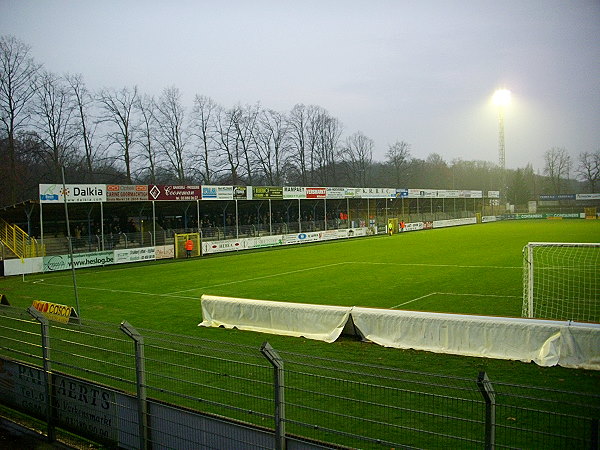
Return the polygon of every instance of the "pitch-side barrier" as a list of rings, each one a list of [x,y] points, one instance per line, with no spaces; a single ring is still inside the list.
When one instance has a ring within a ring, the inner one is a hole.
[[[203,295],[201,299],[202,321],[198,326],[232,328],[333,342],[344,332],[355,333],[363,339],[386,347],[421,350],[448,354],[534,362],[541,366],[559,365],[564,367],[600,370],[600,324],[531,319],[437,313],[413,311],[332,306],[256,300]]]

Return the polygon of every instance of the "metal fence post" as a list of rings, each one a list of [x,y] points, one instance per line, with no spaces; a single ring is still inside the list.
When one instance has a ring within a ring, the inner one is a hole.
[[[485,449],[490,450],[495,448],[495,415],[496,409],[495,392],[486,372],[481,371],[479,374],[477,380],[477,385],[483,397],[486,404],[485,423]]]
[[[264,342],[261,348],[261,352],[274,367],[274,388],[275,412],[274,416],[275,422],[275,432],[276,444],[275,448],[278,450],[283,450],[286,448],[285,425],[285,403],[284,390],[285,386],[284,381],[284,369],[283,360],[268,342]]]
[[[27,311],[33,318],[39,322],[41,326],[42,349],[44,386],[46,402],[47,438],[49,442],[54,442],[56,438],[54,420],[54,407],[55,403],[54,398],[54,390],[52,386],[52,380],[50,356],[49,320],[44,315],[32,306],[30,306]]]
[[[144,342],[143,338],[135,328],[130,325],[127,321],[123,321],[120,326],[121,331],[133,340],[135,345],[136,381],[136,385],[138,404],[138,421],[140,449],[145,449],[149,448],[148,442],[149,429],[148,431],[147,399],[145,381],[145,369],[144,346]]]

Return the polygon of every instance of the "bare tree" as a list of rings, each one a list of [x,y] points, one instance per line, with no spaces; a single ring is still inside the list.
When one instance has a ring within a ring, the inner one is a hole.
[[[342,132],[342,126],[340,121],[336,118],[331,116],[325,111],[321,116],[321,128],[318,149],[318,160],[319,164],[318,171],[318,176],[319,184],[326,186],[337,184],[336,163],[336,158],[338,154],[338,145]]]
[[[260,126],[255,136],[255,144],[256,158],[263,176],[266,182],[271,185],[279,185],[284,184],[284,169],[287,164],[288,156],[287,139],[288,129],[285,115],[273,110],[266,110],[261,113],[260,120]]]
[[[116,146],[120,149],[118,158],[124,162],[126,174],[126,180],[130,185],[132,182],[132,166],[134,158],[133,148],[136,124],[135,123],[135,106],[138,102],[139,98],[137,86],[132,89],[124,88],[119,91],[102,90],[98,98],[103,110],[101,121],[112,125],[113,129],[108,132],[107,137],[109,147]]]
[[[16,202],[19,183],[16,162],[15,138],[18,130],[25,125],[29,117],[27,109],[27,105],[34,95],[36,90],[36,81],[41,65],[36,63],[30,55],[30,47],[18,40],[13,36],[0,36],[0,120],[7,139],[8,167],[2,175],[9,180],[10,194],[10,199],[12,203]]]
[[[200,165],[200,171],[202,183],[208,184],[212,184],[214,169],[210,167],[214,159],[214,149],[213,145],[215,129],[213,124],[217,110],[217,105],[211,98],[203,96],[196,95],[194,99],[194,104],[191,115],[191,126],[192,134],[198,140],[199,148],[197,158]]]
[[[370,182],[370,170],[372,166],[373,158],[374,141],[359,131],[346,138],[345,143],[342,149],[341,154],[346,167],[347,177],[352,186],[368,186]]]
[[[307,166],[307,156],[308,150],[307,146],[308,134],[309,112],[306,106],[302,104],[297,104],[292,109],[289,115],[288,121],[290,149],[296,170],[298,171],[300,184],[304,186],[308,185]]]
[[[410,165],[411,156],[410,151],[410,144],[404,141],[397,141],[393,144],[389,145],[388,151],[386,153],[387,162],[392,167],[394,174],[395,186],[400,188],[403,184],[402,183],[403,176],[406,179]]]
[[[185,110],[181,102],[181,95],[179,89],[175,87],[170,87],[163,90],[157,104],[157,115],[159,135],[159,142],[170,165],[174,173],[178,183],[185,183],[186,179],[186,160],[185,148],[187,139],[186,132],[184,128],[185,118]]]
[[[425,184],[433,188],[446,189],[450,187],[452,182],[450,170],[447,163],[439,153],[430,153],[425,161],[425,169],[429,179]]]
[[[151,184],[156,184],[157,180],[158,159],[157,148],[155,137],[156,131],[158,127],[156,117],[156,104],[153,97],[144,96],[139,98],[135,108],[138,110],[140,120],[139,129],[139,145],[143,150],[140,155],[142,162],[140,170],[147,174],[144,178]]]
[[[89,113],[93,103],[93,98],[87,89],[83,80],[82,75],[67,75],[65,78],[71,89],[75,104],[78,127],[78,133],[82,142],[84,147],[84,162],[85,170],[90,181],[94,181],[93,176],[96,153],[92,145],[92,140],[95,127]]]
[[[253,184],[254,161],[253,157],[254,153],[253,144],[254,146],[257,123],[257,119],[261,108],[258,104],[253,106],[249,105],[244,108],[236,106],[237,111],[234,115],[235,120],[234,122],[237,134],[237,141],[240,147],[241,153],[244,163],[248,186]]]
[[[335,118],[331,117],[325,109],[317,106],[310,106],[308,109],[308,135],[307,145],[309,156],[310,184],[314,185],[317,182],[322,185],[326,185],[335,180],[335,158],[337,150],[337,146],[341,133],[342,128],[340,122]]]
[[[547,175],[551,185],[552,193],[559,194],[562,192],[562,188],[565,182],[569,177],[569,173],[572,165],[570,156],[565,148],[553,147],[545,152],[544,155],[545,164],[544,173]]]
[[[42,157],[51,171],[53,181],[58,183],[61,179],[61,169],[74,154],[75,142],[78,135],[76,120],[76,106],[70,88],[65,80],[49,72],[44,72],[40,77],[33,110],[35,118],[34,122],[38,137],[45,143],[41,148]]]
[[[600,177],[600,150],[593,153],[589,152],[584,152],[580,154],[578,160],[579,164],[577,168],[577,173],[587,184],[590,193],[594,193],[596,189],[596,185]]]
[[[239,169],[240,165],[240,146],[238,140],[238,135],[235,123],[238,120],[236,116],[240,113],[238,109],[234,108],[227,110],[219,107],[216,111],[215,124],[216,128],[215,141],[218,151],[218,164],[223,167],[223,171],[228,173],[223,181],[235,185],[240,183]]]

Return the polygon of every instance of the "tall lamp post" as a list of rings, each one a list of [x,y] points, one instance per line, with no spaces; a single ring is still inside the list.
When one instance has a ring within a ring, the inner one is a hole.
[[[499,129],[498,142],[499,164],[501,170],[502,182],[502,188],[505,192],[504,195],[506,196],[507,185],[506,174],[505,144],[504,121],[504,114],[506,107],[510,104],[511,98],[511,92],[506,89],[497,89],[494,94],[492,100],[498,111],[498,131]]]

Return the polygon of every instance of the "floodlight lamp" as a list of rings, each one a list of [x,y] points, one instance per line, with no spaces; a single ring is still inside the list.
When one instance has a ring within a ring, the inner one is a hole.
[[[511,93],[509,90],[505,89],[498,89],[494,94],[492,99],[494,104],[499,107],[504,107],[510,104],[511,98]]]

